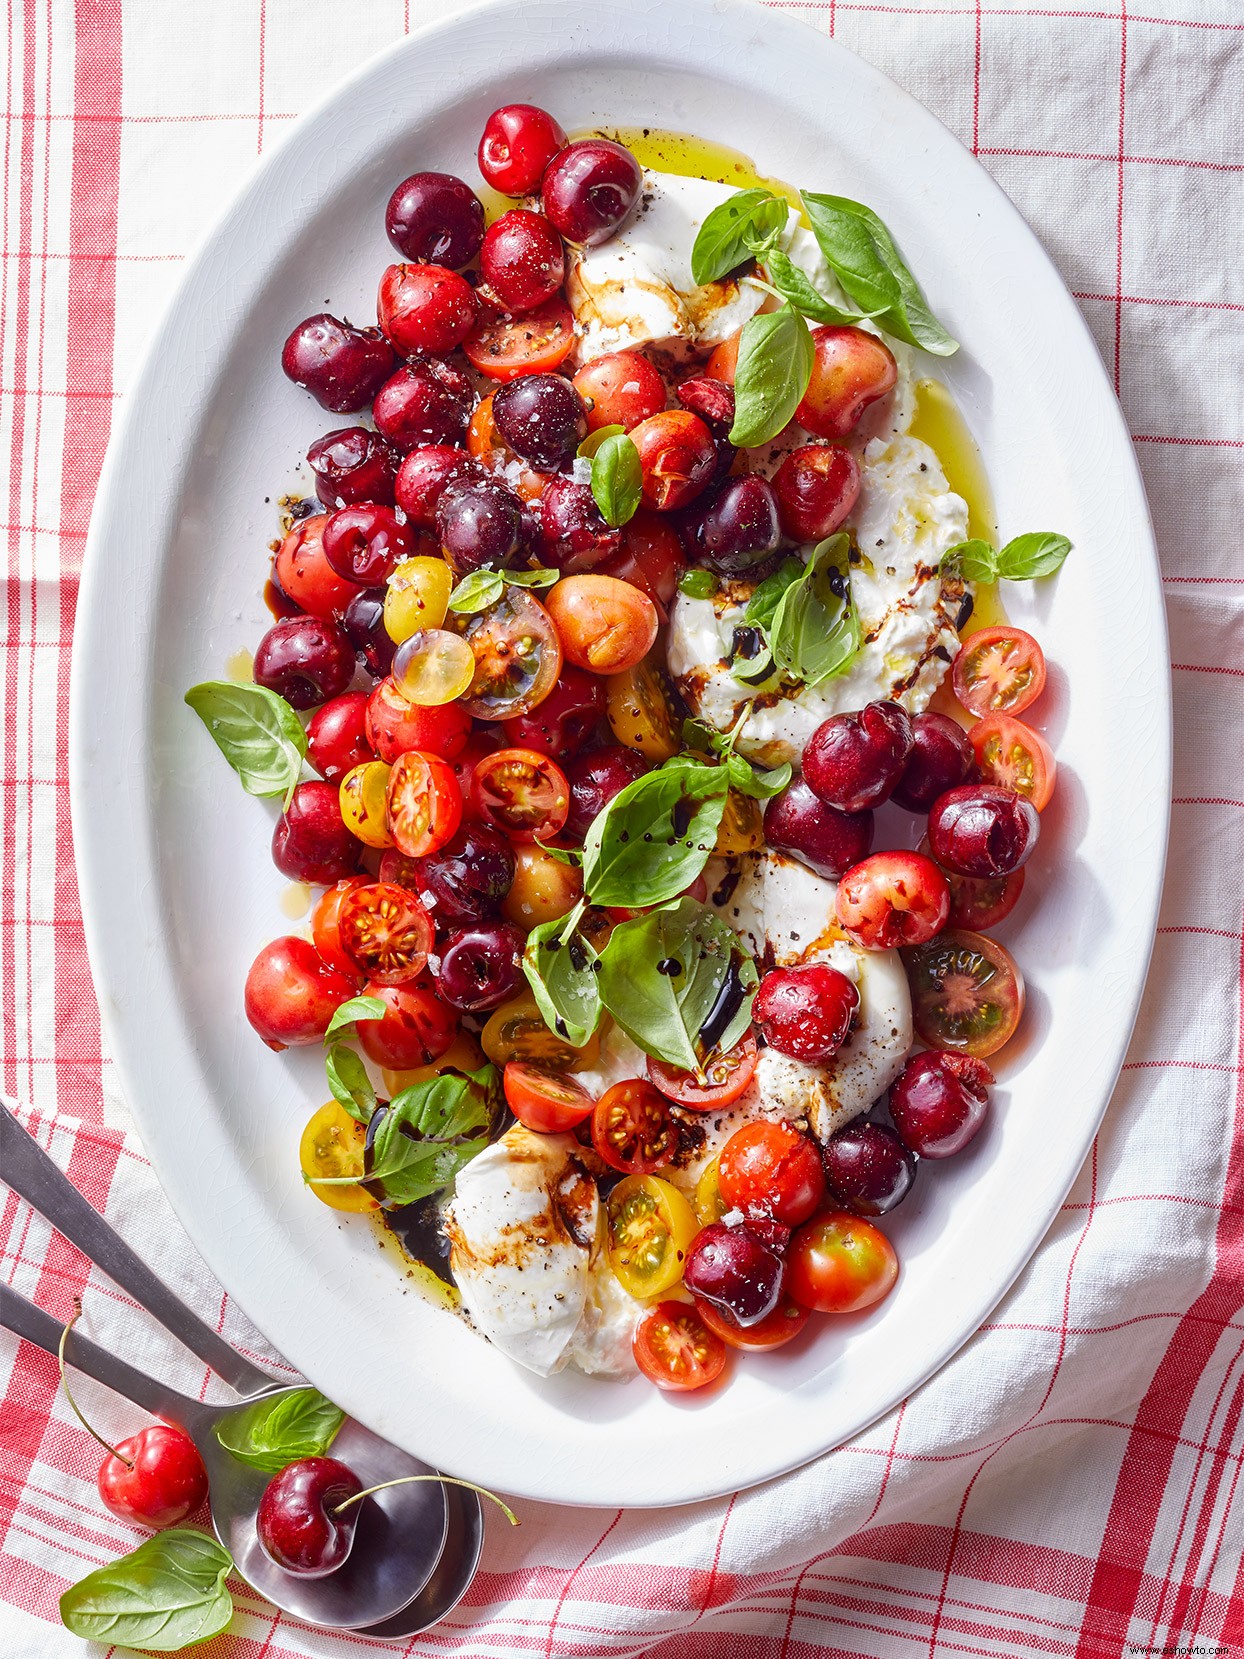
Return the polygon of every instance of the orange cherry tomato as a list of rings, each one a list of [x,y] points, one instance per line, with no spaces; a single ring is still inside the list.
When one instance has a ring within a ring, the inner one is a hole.
[[[898,1258],[891,1243],[879,1229],[857,1215],[832,1211],[803,1224],[792,1237],[787,1262],[786,1291],[803,1306],[819,1312],[850,1313],[875,1305],[891,1291],[898,1274]]]
[[[784,1345],[800,1334],[810,1317],[809,1310],[784,1294],[774,1309],[755,1325],[742,1327],[727,1310],[717,1308],[702,1298],[696,1297],[695,1306],[704,1324],[729,1347],[752,1352],[770,1350]]]
[[[274,560],[273,573],[277,586],[299,609],[322,618],[339,617],[360,591],[358,585],[340,576],[328,562],[322,548],[322,533],[330,514],[316,514],[296,522],[284,538]]]
[[[1055,758],[1049,746],[1037,732],[1010,715],[998,713],[981,720],[968,734],[984,782],[1003,786],[1025,796],[1039,812],[1047,805],[1054,788],[1057,770]]]
[[[504,721],[527,713],[551,693],[562,671],[563,655],[558,630],[545,606],[520,587],[508,586],[503,596],[485,610],[470,617],[463,632],[476,658],[476,675],[459,705],[470,715],[484,721]]]
[[[549,1134],[565,1132],[574,1128],[591,1116],[596,1104],[595,1097],[570,1074],[546,1069],[520,1061],[508,1061],[504,1068],[503,1087],[508,1105],[520,1122],[535,1132]]]
[[[755,1038],[750,1029],[729,1052],[714,1056],[706,1068],[703,1081],[695,1074],[650,1057],[647,1062],[648,1078],[667,1098],[692,1110],[707,1111],[733,1103],[746,1091],[756,1070],[759,1055]]]
[[[416,977],[425,966],[434,941],[433,923],[418,898],[410,891],[397,885],[376,882],[363,884],[343,896],[338,913],[338,930],[342,951],[364,977],[385,985],[396,985]]]
[[[388,789],[387,812],[388,828],[398,849],[408,857],[422,857],[437,851],[453,837],[462,822],[463,801],[452,764],[436,756],[410,751],[398,756],[391,770]]]
[[[605,675],[619,674],[638,665],[654,644],[660,623],[654,601],[628,582],[592,573],[564,577],[549,592],[546,603],[561,640],[564,656],[575,665]]]
[[[594,1109],[591,1131],[594,1148],[607,1164],[625,1174],[649,1174],[668,1162],[675,1145],[675,1132],[667,1098],[649,1081],[637,1078],[616,1083],[601,1096]]]
[[[315,948],[323,959],[340,972],[352,976],[357,972],[354,964],[342,949],[338,927],[340,907],[345,896],[356,888],[368,884],[367,876],[356,876],[339,881],[322,894],[312,913],[312,935]]]
[[[947,930],[936,938],[902,952],[912,1000],[913,1023],[918,1038],[930,1048],[982,1058],[992,1055],[1011,1038],[1021,1019],[1025,1001],[1024,979],[1012,956],[997,942],[984,935],[964,930]]]
[[[640,1370],[662,1390],[677,1392],[699,1389],[716,1381],[726,1367],[726,1347],[721,1338],[710,1329],[695,1308],[683,1302],[666,1301],[657,1304],[640,1320],[633,1337],[633,1352]]]
[[[493,472],[499,472],[512,463],[522,460],[505,442],[497,428],[492,412],[493,398],[491,393],[477,404],[469,422],[465,442],[468,453]],[[513,488],[523,500],[535,500],[543,493],[549,481],[546,476],[524,465]]]
[[[558,368],[569,354],[575,342],[573,314],[564,299],[556,295],[535,309],[521,316],[508,319],[504,317],[480,322],[464,342],[462,348],[475,369],[493,379],[504,382],[525,374],[549,372]]]
[[[472,804],[477,815],[519,843],[545,842],[561,830],[569,815],[570,791],[564,772],[550,757],[532,749],[513,747],[498,750],[483,758],[474,769],[471,782]]]
[[[963,707],[979,718],[996,713],[1019,715],[1036,700],[1045,686],[1047,671],[1044,655],[1036,639],[1025,631],[1007,626],[982,628],[969,637],[960,648],[952,667],[952,681],[955,696]]]
[[[787,1226],[798,1226],[814,1215],[825,1197],[825,1176],[819,1150],[811,1140],[788,1123],[761,1120],[745,1124],[731,1135],[718,1157],[718,1183],[723,1201],[748,1215],[770,1217]]]
[[[713,350],[703,371],[708,377],[722,381],[730,385],[734,384],[741,339],[741,329],[730,336]]]

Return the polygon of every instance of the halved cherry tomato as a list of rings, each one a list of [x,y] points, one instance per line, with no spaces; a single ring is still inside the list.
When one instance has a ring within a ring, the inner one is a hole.
[[[727,794],[726,804],[715,841],[714,852],[718,857],[727,857],[758,850],[764,845],[763,815],[759,802],[753,797],[731,787]]]
[[[362,994],[379,998],[385,1004],[386,1012],[377,1019],[358,1021],[356,1028],[360,1044],[369,1058],[382,1067],[405,1069],[429,1065],[443,1055],[453,1044],[458,1032],[458,1012],[437,995],[431,985],[403,983],[398,985],[369,982]]]
[[[594,1034],[582,1049],[576,1049],[555,1034],[546,1024],[533,996],[527,992],[502,1005],[492,1012],[481,1034],[481,1045],[486,1056],[495,1065],[504,1067],[512,1061],[525,1062],[540,1070],[567,1071],[594,1065],[599,1055],[599,1034]]]
[[[1026,869],[1022,866],[1006,875],[994,878],[971,878],[944,871],[952,898],[948,920],[948,927],[981,932],[997,925],[1013,912],[1023,891]]]
[[[387,849],[393,845],[387,822],[387,802],[390,768],[383,760],[370,760],[354,767],[339,781],[339,809],[345,826],[367,846],[377,849]]]
[[[1020,721],[1006,714],[993,714],[980,721],[968,734],[984,782],[1009,788],[1029,799],[1039,813],[1047,805],[1054,789],[1057,767],[1052,751],[1040,735]]]
[[[693,1196],[693,1207],[701,1226],[706,1227],[722,1220],[729,1208],[721,1194],[719,1180],[719,1160],[715,1156],[704,1168],[697,1182]]]
[[[515,845],[515,874],[509,890],[499,907],[505,919],[528,931],[537,926],[568,914],[584,895],[581,869],[558,860],[551,851],[533,843]]]
[[[519,843],[546,842],[561,830],[569,815],[570,791],[564,772],[550,757],[536,750],[515,747],[497,750],[477,763],[471,781],[472,804],[477,815]]]
[[[660,1388],[667,1391],[689,1391],[714,1383],[725,1368],[726,1348],[720,1337],[710,1331],[696,1310],[689,1304],[667,1300],[652,1308],[637,1325],[632,1342],[635,1359],[641,1371]]]
[[[407,889],[386,883],[366,883],[343,896],[338,912],[338,930],[341,948],[360,973],[385,985],[396,985],[415,977],[423,970],[434,941],[433,923],[418,898]]]
[[[879,1229],[857,1215],[832,1211],[806,1223],[792,1236],[787,1263],[787,1290],[802,1306],[821,1312],[848,1313],[874,1305],[889,1293],[898,1275],[898,1258],[891,1243]]]
[[[651,1057],[647,1061],[648,1078],[669,1099],[695,1111],[709,1111],[736,1101],[746,1090],[756,1070],[758,1053],[755,1037],[749,1029],[730,1051],[714,1056],[706,1067],[703,1081],[693,1072],[681,1069]]]
[[[996,713],[1019,715],[1037,699],[1046,683],[1046,662],[1039,643],[1025,631],[1007,626],[995,626],[978,630],[963,643],[954,661],[952,675],[954,694],[963,707],[979,718]]]
[[[464,634],[476,658],[476,674],[460,704],[473,717],[487,721],[502,721],[527,713],[546,697],[556,684],[562,668],[562,649],[557,629],[545,607],[522,588],[510,585],[501,599],[469,619]]]
[[[641,1078],[618,1082],[607,1090],[597,1103],[592,1118],[592,1140],[596,1150],[606,1163],[625,1174],[649,1174],[668,1162],[675,1145],[675,1131],[666,1097],[651,1083]]]
[[[795,1302],[789,1295],[783,1294],[776,1307],[760,1321],[747,1327],[741,1326],[726,1309],[717,1307],[698,1296],[695,1301],[696,1309],[705,1325],[728,1346],[744,1351],[764,1351],[783,1346],[800,1334],[809,1317],[809,1310]]]
[[[748,1216],[771,1218],[787,1226],[798,1226],[814,1215],[825,1195],[825,1176],[820,1154],[813,1142],[787,1122],[759,1120],[745,1124],[731,1135],[718,1157],[718,1179],[721,1196],[731,1208],[742,1210]]]
[[[525,374],[549,372],[558,368],[570,353],[575,341],[573,314],[564,299],[556,295],[534,310],[519,317],[483,320],[463,342],[463,350],[474,367],[490,378],[504,382]]]
[[[350,1116],[339,1102],[332,1100],[313,1113],[302,1133],[299,1150],[299,1161],[303,1176],[313,1194],[330,1208],[353,1213],[374,1211],[380,1208],[379,1201],[360,1184],[364,1174],[365,1126]]]
[[[463,813],[462,796],[452,764],[436,756],[411,751],[399,755],[392,766],[388,787],[387,806],[388,828],[398,849],[409,857],[422,857],[437,851],[451,839],[461,824]]]
[[[593,1113],[596,1098],[569,1074],[512,1060],[506,1063],[503,1075],[503,1088],[508,1105],[518,1120],[534,1132],[546,1134],[562,1133],[575,1128]]]
[[[663,1294],[680,1281],[687,1251],[700,1226],[685,1196],[666,1181],[652,1175],[633,1175],[621,1180],[608,1197],[609,1238],[608,1259],[616,1277],[630,1295],[646,1300]]]
[[[621,553],[596,568],[596,573],[628,581],[645,593],[658,607],[662,620],[677,591],[677,581],[687,564],[682,542],[670,524],[655,512],[639,510],[624,527]]]
[[[610,726],[619,743],[655,761],[663,761],[678,753],[682,746],[680,724],[675,711],[672,688],[662,665],[655,655],[650,655],[633,668],[609,677],[606,683],[606,715]]]
[[[1022,974],[1011,956],[999,943],[983,935],[962,930],[948,930],[929,942],[901,951],[912,996],[913,1022],[917,1036],[930,1048],[986,1058],[996,1052],[1012,1036],[1022,1015],[1025,997]]]
[[[312,936],[315,947],[323,959],[340,972],[352,976],[357,972],[355,965],[342,949],[338,927],[340,905],[347,893],[368,883],[368,876],[356,876],[339,881],[322,894],[312,913]]]

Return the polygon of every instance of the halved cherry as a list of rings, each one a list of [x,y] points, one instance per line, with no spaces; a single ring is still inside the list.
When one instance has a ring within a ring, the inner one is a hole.
[[[451,839],[461,824],[463,813],[463,800],[453,765],[437,756],[409,751],[399,755],[393,764],[388,784],[387,813],[388,828],[399,851],[412,858],[422,857],[437,851]]]
[[[708,1111],[735,1102],[745,1092],[756,1070],[759,1055],[755,1038],[750,1029],[726,1054],[717,1054],[709,1061],[702,1079],[693,1072],[681,1069],[651,1057],[646,1061],[649,1080],[669,1099],[695,1111]]]
[[[490,722],[503,721],[527,713],[544,699],[556,684],[562,668],[562,649],[555,625],[543,605],[520,587],[509,586],[500,600],[469,619],[464,633],[476,659],[476,673],[461,704],[472,717]]]
[[[1003,946],[983,935],[965,930],[948,930],[929,942],[901,951],[911,992],[914,1029],[920,1040],[930,1048],[985,1058],[1000,1049],[1012,1036],[1022,1016],[1025,998],[1023,978],[1016,963]]]
[[[607,1090],[597,1103],[592,1118],[591,1134],[594,1147],[607,1164],[625,1174],[648,1174],[667,1163],[674,1149],[675,1133],[667,1099],[650,1081],[636,1078],[619,1082]]]
[[[633,1336],[633,1352],[640,1370],[661,1389],[668,1391],[688,1391],[709,1385],[721,1375],[726,1363],[726,1347],[720,1336],[710,1329],[697,1310],[684,1302],[667,1301],[656,1304],[640,1321]]]
[[[1057,771],[1055,758],[1049,746],[1039,734],[1020,721],[1006,714],[998,713],[979,721],[968,734],[974,751],[983,782],[1009,788],[1029,799],[1038,812],[1043,810],[1052,795]]]
[[[544,842],[558,833],[567,821],[570,804],[570,788],[564,772],[550,757],[532,749],[514,747],[501,749],[483,758],[475,767],[471,781],[472,806],[477,814],[519,843]]]
[[[519,1061],[508,1061],[504,1067],[503,1086],[507,1103],[517,1119],[534,1132],[549,1134],[565,1132],[576,1127],[592,1114],[596,1103],[594,1096],[572,1076]]]
[[[573,314],[564,299],[557,294],[536,309],[519,317],[483,320],[463,342],[463,349],[474,368],[493,379],[505,382],[526,374],[549,372],[558,368],[570,353],[575,341]]]
[[[355,876],[339,881],[322,894],[312,913],[312,936],[315,947],[323,959],[340,972],[351,976],[358,970],[342,948],[339,931],[339,917],[341,904],[347,894],[358,887],[369,884],[367,876]]]
[[[1019,715],[1037,699],[1046,683],[1046,662],[1039,643],[1025,631],[1007,626],[982,628],[965,640],[954,661],[952,675],[954,694],[963,707],[979,718],[996,713]]]
[[[358,886],[342,897],[337,922],[341,949],[362,975],[385,985],[400,984],[422,972],[434,942],[434,930],[430,917],[417,897],[405,888],[378,882]]]
[[[727,1310],[718,1308],[699,1296],[695,1302],[696,1309],[707,1328],[729,1346],[744,1351],[758,1351],[769,1350],[786,1344],[802,1331],[810,1315],[808,1310],[783,1293],[776,1307],[757,1323],[746,1327],[741,1326]]]

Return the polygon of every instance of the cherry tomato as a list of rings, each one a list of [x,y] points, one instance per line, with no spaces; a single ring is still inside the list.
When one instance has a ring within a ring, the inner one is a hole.
[[[969,735],[983,782],[1008,788],[1027,798],[1039,813],[1047,805],[1054,789],[1057,769],[1053,753],[1041,735],[1010,715],[998,713],[988,716],[971,729]]]
[[[667,1162],[674,1148],[675,1132],[666,1097],[648,1080],[632,1079],[612,1085],[597,1102],[592,1119],[592,1140],[598,1154],[613,1168],[627,1174],[649,1174]]]
[[[503,1086],[507,1102],[516,1118],[532,1131],[545,1134],[561,1133],[575,1128],[592,1114],[596,1103],[595,1097],[568,1073],[545,1068],[510,1059],[504,1066]]]
[[[609,426],[621,426],[628,431],[643,421],[663,411],[667,400],[666,387],[659,372],[640,352],[620,351],[594,359],[575,374],[573,383],[585,406],[590,432]]]
[[[357,584],[343,578],[333,569],[323,551],[322,536],[330,514],[318,514],[297,521],[285,536],[275,557],[273,571],[277,586],[301,611],[323,618],[338,618],[361,590]]]
[[[702,1228],[720,1222],[729,1209],[721,1195],[719,1181],[719,1160],[715,1156],[705,1167],[697,1182],[693,1197],[693,1207]]]
[[[374,758],[365,734],[366,695],[361,692],[347,692],[322,705],[312,716],[307,727],[307,758],[310,765],[327,781],[336,782],[355,766]]]
[[[383,599],[383,619],[385,632],[394,643],[399,644],[424,629],[438,629],[443,625],[454,582],[451,570],[443,557],[419,554],[400,561],[389,578]]]
[[[630,437],[639,453],[643,472],[643,504],[657,511],[670,511],[687,505],[704,490],[716,472],[717,452],[710,430],[699,417],[683,409],[655,414],[631,429]]]
[[[563,297],[557,295],[522,317],[481,321],[463,343],[463,349],[471,364],[480,372],[495,380],[505,382],[524,374],[547,372],[557,369],[571,352],[575,341],[573,314]]]
[[[328,1207],[351,1213],[376,1211],[380,1206],[378,1200],[359,1183],[364,1176],[365,1126],[356,1121],[335,1098],[313,1113],[301,1136],[299,1151],[300,1168],[310,1191]],[[347,1184],[335,1184],[344,1177],[349,1177]]]
[[[930,1048],[985,1058],[999,1050],[1013,1034],[1022,1016],[1025,998],[1023,977],[1013,958],[999,943],[983,935],[963,930],[946,931],[935,940],[902,952],[912,998],[913,1023],[918,1038]]]
[[[830,1212],[806,1223],[792,1237],[788,1256],[786,1286],[790,1295],[803,1306],[821,1312],[842,1313],[855,1312],[880,1302],[891,1290],[898,1274],[898,1258],[888,1238],[870,1222],[848,1212]]]
[[[495,751],[476,766],[471,785],[473,806],[479,816],[511,837],[517,843],[546,842],[564,826],[569,810],[569,785],[562,770],[547,755],[532,749],[506,748]]]
[[[499,745],[491,734],[474,727],[463,751],[451,761],[464,803],[464,819],[478,821],[478,817],[471,802],[470,787],[475,767]]]
[[[433,924],[419,899],[405,888],[385,883],[366,883],[343,896],[338,913],[338,931],[342,950],[361,974],[381,984],[396,985],[416,977],[424,968],[434,940]]]
[[[706,1066],[704,1078],[651,1057],[647,1061],[648,1078],[668,1099],[695,1111],[709,1111],[734,1102],[746,1091],[756,1070],[759,1055],[755,1038],[749,1029],[727,1054],[716,1054]]]
[[[596,574],[580,574],[562,578],[549,592],[546,604],[558,632],[566,658],[577,666],[604,675],[618,674],[635,667],[645,658],[655,642],[660,620],[651,598],[627,582]]]
[[[954,694],[962,706],[979,718],[996,713],[1019,715],[1038,698],[1046,682],[1046,662],[1039,643],[1028,632],[1007,626],[982,628],[970,636],[962,645],[954,661],[952,675]]]
[[[686,565],[682,542],[671,525],[658,514],[640,509],[623,528],[621,552],[598,567],[596,573],[627,581],[645,593],[657,606],[663,621],[665,611],[675,597],[678,580]]]
[[[372,760],[355,767],[342,778],[339,787],[339,808],[343,823],[352,834],[367,846],[377,849],[386,849],[394,845],[387,823],[387,801],[391,768],[381,760]]]
[[[759,850],[764,844],[763,814],[759,801],[731,787],[728,792],[725,807],[713,850],[718,857],[726,857]]]
[[[439,757],[412,751],[399,755],[392,767],[388,785],[387,808],[388,827],[398,849],[409,857],[422,857],[437,851],[453,837],[461,824],[463,813],[462,796],[452,767]]]
[[[609,1242],[608,1261],[623,1289],[636,1298],[650,1299],[663,1294],[679,1282],[688,1249],[699,1227],[694,1211],[681,1192],[664,1180],[650,1175],[634,1175],[624,1178],[608,1195]]]
[[[827,439],[843,439],[856,428],[867,406],[888,393],[896,383],[897,367],[893,354],[875,334],[849,326],[823,326],[812,329],[814,363],[808,387],[796,411],[796,420],[810,432]]]
[[[497,427],[493,414],[493,395],[489,394],[477,405],[471,417],[466,436],[467,451],[491,472],[499,473],[515,465],[521,468],[513,489],[523,500],[537,500],[547,486],[548,480],[545,475],[531,468],[506,444]]]
[[[461,343],[475,326],[476,306],[472,289],[460,274],[435,264],[395,264],[388,267],[381,277],[377,302],[377,314],[382,331],[398,351],[406,356],[422,353],[445,354]]]
[[[729,1347],[749,1352],[767,1351],[784,1345],[800,1334],[809,1319],[809,1310],[795,1302],[789,1295],[783,1294],[776,1307],[756,1323],[744,1328],[725,1308],[718,1308],[704,1298],[696,1297],[695,1307],[705,1325]]]
[[[425,983],[386,984],[379,981],[369,981],[361,994],[380,999],[387,1009],[381,1017],[357,1022],[356,1028],[363,1051],[378,1065],[401,1070],[429,1065],[449,1051],[458,1033],[458,1014]]]
[[[357,974],[354,965],[341,947],[338,925],[340,906],[345,895],[357,887],[368,884],[368,877],[360,875],[339,881],[322,894],[312,913],[312,937],[316,949],[325,962],[343,974],[353,978]]]
[[[382,1067],[382,1079],[385,1090],[391,1098],[406,1088],[430,1081],[448,1072],[455,1072],[465,1075],[479,1070],[485,1062],[478,1043],[466,1033],[459,1031],[450,1046],[434,1060],[427,1064],[397,1069]]]
[[[720,1337],[710,1331],[696,1310],[685,1302],[665,1301],[652,1308],[639,1323],[633,1337],[633,1352],[640,1370],[661,1389],[676,1392],[689,1391],[714,1383],[725,1368],[726,1348]]]
[[[895,850],[871,855],[846,872],[839,883],[836,900],[836,918],[854,942],[868,949],[889,949],[905,944],[918,945],[932,938],[944,927],[949,913],[950,895],[945,875],[932,860],[918,853]]]
[[[414,705],[421,707],[442,707],[456,701],[469,687],[474,677],[475,661],[471,648],[459,634],[447,629],[430,628],[416,631],[398,646],[392,661],[391,679],[401,695]]]
[[[541,1072],[552,1070],[560,1072],[593,1066],[599,1054],[599,1035],[595,1034],[582,1049],[576,1049],[555,1034],[546,1024],[533,996],[528,991],[494,1010],[485,1025],[480,1039],[484,1054],[495,1065],[504,1068],[511,1062],[522,1062]]]
[[[560,861],[544,848],[533,844],[515,845],[515,874],[510,889],[500,907],[502,915],[517,926],[528,929],[570,913],[582,896],[582,877],[580,869]]]
[[[730,1208],[739,1209],[749,1216],[769,1217],[791,1228],[811,1218],[823,1200],[825,1189],[824,1174],[819,1152],[812,1142],[788,1123],[760,1120],[744,1125],[731,1136],[718,1156],[718,1179],[721,1196]]]
[[[562,648],[557,628],[545,607],[520,587],[509,586],[499,601],[469,619],[464,634],[476,658],[476,674],[461,705],[473,717],[489,721],[504,721],[530,712],[553,690],[562,669]]]
[[[577,752],[591,734],[605,711],[606,693],[601,679],[573,666],[566,665],[553,689],[532,712],[504,723],[507,737],[515,747],[534,750],[563,759]]]
[[[669,679],[657,655],[653,654],[631,669],[609,678],[606,687],[606,715],[610,726],[619,743],[655,761],[667,760],[681,750],[681,728]]]
[[[187,1434],[167,1424],[156,1422],[124,1440],[102,1461],[97,1478],[99,1494],[107,1509],[124,1519],[156,1529],[177,1525],[202,1504],[208,1495],[208,1478],[201,1456]]]
[[[247,975],[244,997],[246,1017],[267,1046],[278,1052],[287,1046],[315,1043],[321,1040],[336,1008],[357,991],[357,977],[345,975],[323,960],[310,941],[292,934],[271,942],[259,952]]]
[[[461,704],[453,703],[432,707],[414,705],[403,697],[390,677],[380,681],[369,696],[365,726],[368,740],[380,759],[392,764],[402,752],[417,751],[452,761],[462,754],[471,732],[471,716]]]

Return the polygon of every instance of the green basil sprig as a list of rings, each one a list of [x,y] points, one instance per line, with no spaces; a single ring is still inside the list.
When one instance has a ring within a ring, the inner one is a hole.
[[[919,286],[906,265],[887,227],[870,208],[844,197],[801,191],[801,198],[818,245],[844,292],[892,335],[936,355],[949,356],[959,347],[932,313]]]
[[[763,263],[770,283],[777,293],[804,315],[821,324],[841,326],[856,324],[872,313],[849,312],[833,304],[817,290],[803,269],[795,264],[784,250],[775,245],[764,254]]]
[[[584,840],[583,887],[593,904],[634,907],[661,904],[679,894],[699,875],[713,848],[725,806],[729,778],[724,769],[679,756],[627,786],[595,817]]]
[[[597,952],[578,930],[587,902],[582,900],[569,915],[537,926],[529,935],[524,956],[524,971],[546,1025],[575,1048],[582,1048],[598,1028],[603,1011],[596,970]]]
[[[551,586],[560,579],[560,572],[554,569],[536,568],[529,570],[505,570],[481,569],[467,575],[453,589],[448,602],[448,609],[458,614],[476,614],[489,608],[501,598],[507,585],[539,590]]]
[[[762,247],[785,227],[790,210],[789,204],[767,189],[753,188],[737,192],[711,211],[699,227],[692,250],[691,267],[693,280],[698,287],[719,280],[754,256],[758,247]]]
[[[356,996],[341,1004],[334,1012],[325,1033],[324,1042],[328,1051],[325,1062],[327,1082],[332,1095],[355,1120],[366,1125],[376,1107],[377,1095],[361,1058],[346,1045],[345,1039],[353,1034],[352,1028],[358,1021],[383,1018],[387,1007],[381,998],[371,996]]]
[[[498,1103],[498,1083],[496,1069],[490,1065],[470,1074],[445,1073],[400,1092],[388,1105],[373,1140],[367,1180],[378,1184],[388,1205],[407,1205],[443,1189],[488,1142],[488,1131]],[[325,1178],[336,1184],[349,1178]]]
[[[809,384],[815,354],[810,331],[801,313],[787,301],[779,309],[750,317],[742,329],[735,375],[735,416],[728,438],[735,447],[752,447],[773,440],[789,423]]]
[[[210,681],[198,684],[185,693],[184,701],[197,714],[249,794],[259,797],[284,796],[288,802],[298,781],[307,747],[306,733],[289,703],[272,691],[256,685],[223,681]]]
[[[719,579],[710,571],[701,567],[690,567],[682,572],[677,581],[678,590],[689,597],[700,599],[709,598],[719,590],[720,584]]]
[[[619,424],[610,424],[589,432],[578,446],[577,457],[592,459],[605,441],[611,438],[625,433],[626,428]]]
[[[777,669],[812,687],[847,670],[863,644],[858,614],[851,597],[848,536],[840,533],[816,545],[802,575],[783,590],[766,633]]]
[[[973,539],[954,545],[943,555],[940,565],[942,572],[959,574],[966,580],[987,584],[1003,579],[1014,581],[1038,579],[1054,574],[1061,568],[1073,546],[1066,536],[1050,532],[1030,532],[1014,538],[997,551],[985,540]]]
[[[360,1020],[370,1020],[382,1018],[387,1011],[387,1005],[380,997],[360,995],[343,1002],[336,1008],[325,1031],[324,1042],[329,1045],[350,1027]]]
[[[642,489],[642,466],[638,450],[629,436],[623,432],[610,435],[591,457],[591,491],[597,506],[608,525],[617,528],[627,523],[639,507]]]
[[[174,1528],[158,1533],[121,1558],[94,1571],[65,1591],[60,1600],[61,1622],[74,1634],[91,1641],[159,1652],[175,1652],[224,1632],[233,1614],[233,1601],[224,1581],[234,1565],[231,1555],[214,1539],[192,1529]]]
[[[216,1425],[215,1434],[221,1445],[238,1461],[267,1473],[276,1473],[298,1459],[325,1455],[344,1421],[345,1413],[313,1387],[305,1387],[264,1399],[229,1413]]]
[[[731,730],[723,733],[698,720],[688,719],[683,722],[683,736],[689,747],[704,753],[716,753],[726,771],[730,787],[757,799],[768,799],[784,790],[792,778],[792,767],[788,762],[769,770],[755,768],[742,756],[735,752],[735,745],[751,713],[752,705],[749,701]]]

